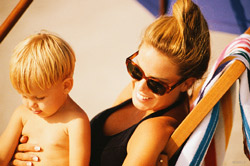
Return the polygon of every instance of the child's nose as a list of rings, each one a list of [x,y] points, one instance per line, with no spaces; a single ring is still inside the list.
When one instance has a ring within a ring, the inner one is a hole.
[[[38,104],[37,106],[37,103],[31,100],[29,102],[29,106],[33,108],[37,108]]]

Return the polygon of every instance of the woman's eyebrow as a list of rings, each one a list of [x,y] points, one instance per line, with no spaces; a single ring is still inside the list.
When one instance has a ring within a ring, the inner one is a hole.
[[[155,78],[157,77],[151,77],[158,80],[166,84],[168,84],[172,82],[170,81],[168,80],[170,79],[162,78],[157,78],[159,77]]]
[[[167,84],[171,83],[169,79],[165,78],[161,78],[152,76],[147,76],[155,79],[156,79],[162,82]],[[140,65],[139,61],[136,59],[135,60],[136,64],[143,70],[144,74],[145,74],[145,73],[141,66]]]

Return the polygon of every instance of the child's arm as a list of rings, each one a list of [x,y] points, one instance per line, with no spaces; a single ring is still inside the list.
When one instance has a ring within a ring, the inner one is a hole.
[[[91,145],[90,126],[89,120],[86,114],[84,113],[82,113],[81,117],[75,119],[71,121],[68,129],[69,139],[69,154],[70,166],[88,166],[90,161],[90,154],[91,148],[90,150]]]
[[[19,138],[21,134],[23,126],[22,121],[20,113],[22,112],[19,106],[14,112],[11,118],[7,127],[0,137],[0,165],[3,166],[7,165],[11,159],[12,155],[13,155],[19,140]]]

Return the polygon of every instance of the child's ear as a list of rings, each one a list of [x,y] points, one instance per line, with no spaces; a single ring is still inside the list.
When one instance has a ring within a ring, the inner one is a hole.
[[[65,94],[68,94],[71,90],[73,87],[73,78],[71,77],[66,78],[63,82],[63,90]]]
[[[184,92],[188,90],[193,84],[196,80],[197,79],[192,77],[187,79],[182,83],[181,87],[181,91]]]

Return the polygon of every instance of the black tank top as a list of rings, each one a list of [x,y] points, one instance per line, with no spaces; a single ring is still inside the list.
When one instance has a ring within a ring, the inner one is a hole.
[[[127,145],[130,138],[137,127],[137,126],[145,120],[151,118],[160,116],[172,109],[181,102],[184,100],[181,100],[178,101],[172,105],[162,110],[160,110],[149,115],[143,118],[141,121],[125,130],[121,132],[111,136],[108,136],[104,135],[103,131],[103,127],[106,120],[111,114],[128,104],[129,104],[133,101],[130,99],[119,105],[106,110],[100,113],[93,118],[90,123],[91,123],[91,158],[90,165],[93,166],[121,166],[127,154]]]

